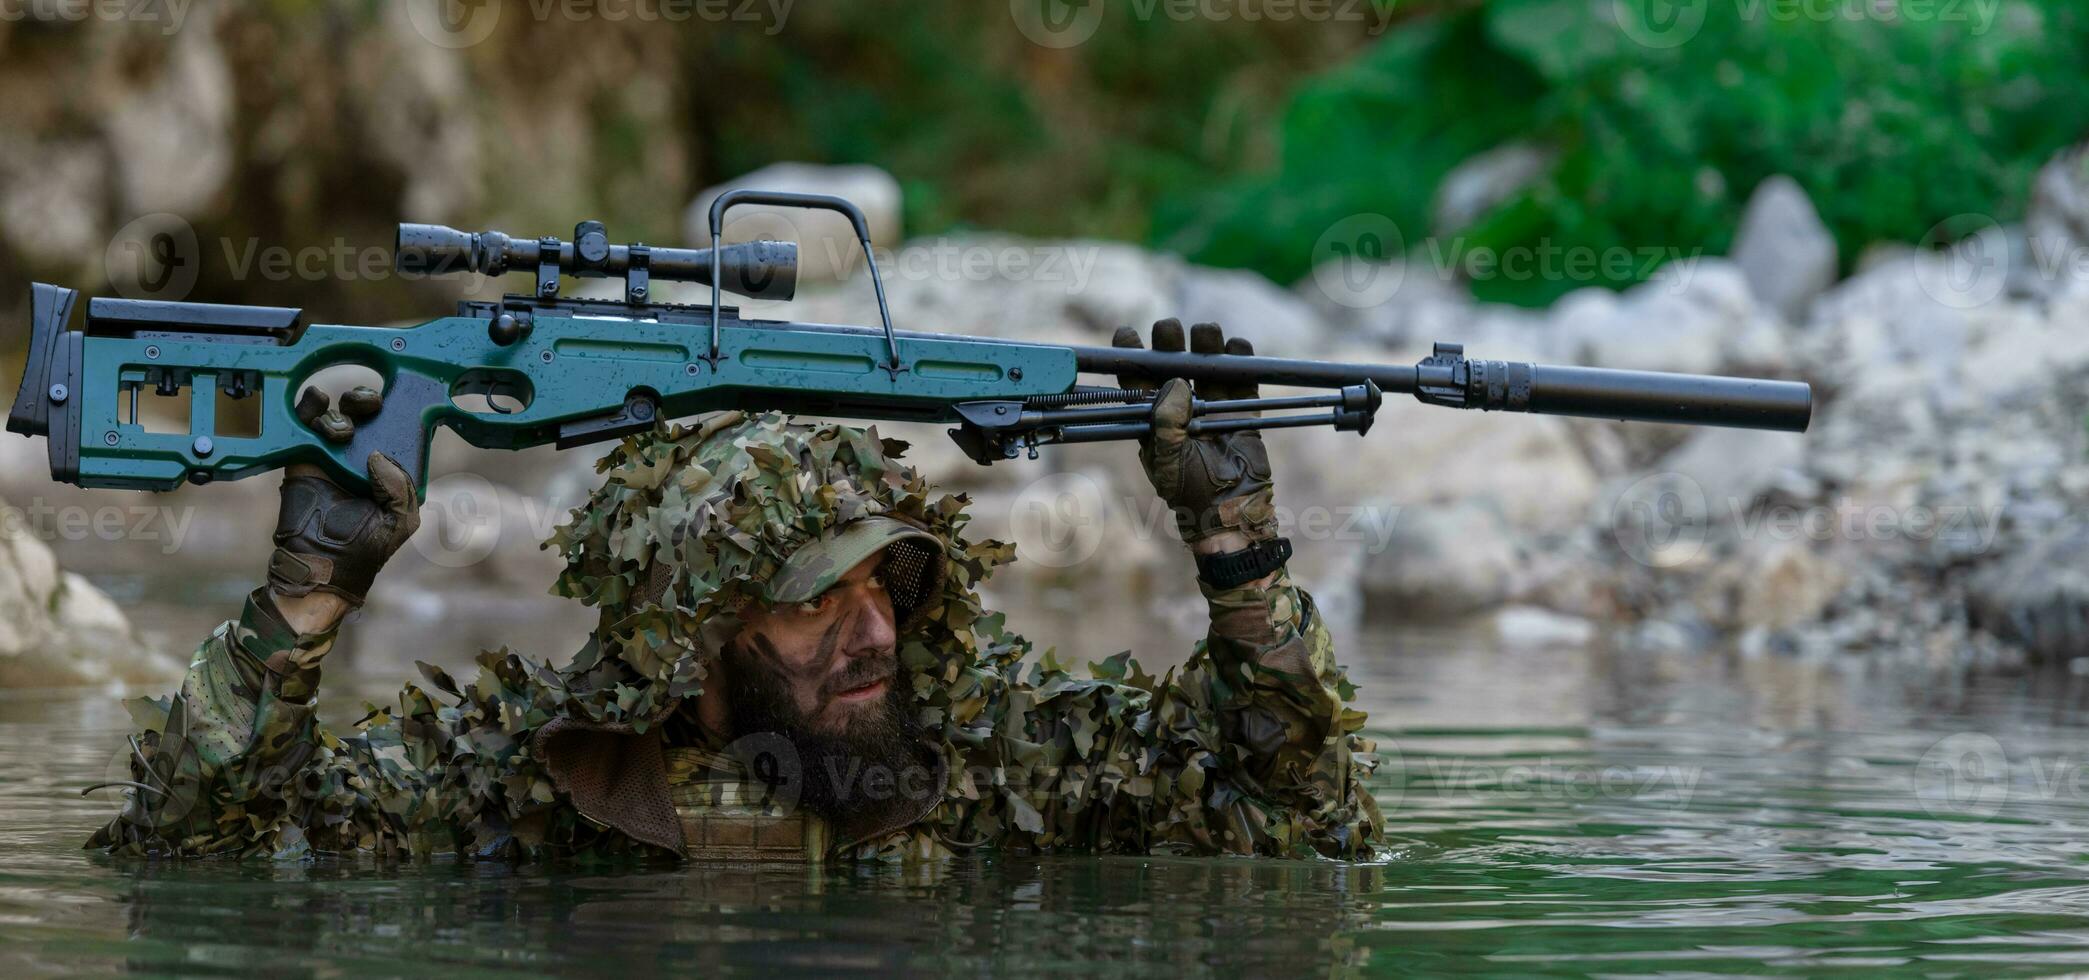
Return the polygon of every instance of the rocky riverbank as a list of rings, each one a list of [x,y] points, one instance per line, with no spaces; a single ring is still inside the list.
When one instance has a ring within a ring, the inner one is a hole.
[[[979,235],[916,241],[878,256],[895,319],[902,328],[1100,344],[1119,323],[1219,320],[1270,355],[1407,363],[1439,341],[1464,343],[1474,356],[1647,369],[1803,378],[1816,386],[1815,423],[1805,436],[1448,411],[1392,399],[1367,437],[1308,429],[1270,436],[1296,567],[1333,618],[1488,624],[1509,644],[1611,643],[1820,657],[1865,651],[1932,665],[2002,669],[2089,653],[2089,330],[2089,280],[2080,261],[2089,233],[2089,184],[2073,156],[2049,167],[2024,227],[1994,226],[1947,249],[1878,248],[1838,282],[1834,245],[1798,188],[1776,180],[1759,189],[1731,258],[1684,257],[1633,291],[1579,290],[1545,311],[1474,304],[1458,271],[1420,260],[1406,265],[1329,264],[1289,290],[1245,272],[1201,268],[1124,244]],[[1021,626],[1048,639],[1079,615],[1087,654],[1195,635],[1198,612],[1186,563],[1127,446],[1062,447],[1034,460],[975,466],[934,427],[886,426],[933,475],[975,497],[979,532],[1016,539],[1022,559],[994,588]],[[368,658],[401,661],[512,641],[520,624],[537,653],[559,653],[592,623],[540,593],[557,567],[535,544],[594,480],[589,453],[487,453],[439,443],[426,528],[374,596],[352,646]],[[0,490],[43,509],[31,530],[89,576],[151,560],[236,577],[261,568],[273,480],[114,500],[45,483],[41,444],[7,438]],[[53,577],[44,545],[17,537],[0,582],[49,614],[18,631],[56,649],[122,649],[120,615],[77,576]],[[876,306],[851,241],[831,228],[805,228],[807,255],[848,280],[751,312],[825,322],[876,323]],[[157,534],[67,537],[52,529],[64,512],[116,507]],[[898,226],[895,189],[870,195],[873,227]],[[765,232],[793,233],[789,216],[755,215]],[[78,669],[123,674],[129,666],[87,658]],[[819,168],[795,168],[791,180],[818,187]],[[858,168],[836,176],[854,187],[876,179]]]

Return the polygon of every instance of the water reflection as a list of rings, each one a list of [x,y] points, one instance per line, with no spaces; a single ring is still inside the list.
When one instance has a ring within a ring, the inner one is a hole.
[[[128,720],[109,697],[22,695],[0,701],[0,956],[4,973],[85,971],[454,974],[688,970],[715,973],[1066,973],[1105,975],[1214,970],[1251,974],[1453,972],[1496,974],[1892,970],[1927,973],[2036,974],[2089,965],[2089,761],[2083,679],[2065,675],[1967,679],[1874,659],[1814,663],[1709,652],[1679,655],[1499,650],[1456,634],[1356,632],[1345,654],[1386,751],[1377,784],[1399,852],[1381,865],[1004,855],[915,870],[648,866],[525,868],[446,862],[423,865],[120,862],[83,855],[77,844],[114,804],[75,794],[109,766]],[[333,718],[353,717],[361,694],[388,694],[396,676],[343,685]]]
[[[1176,971],[1213,967],[1256,974],[1293,973],[1309,963],[1336,969],[1363,963],[1352,935],[1367,924],[1384,879],[1382,868],[1286,862],[1002,857],[913,870],[880,868],[825,872],[708,865],[643,869],[530,871],[454,864],[388,870],[339,865],[164,867],[97,862],[120,883],[114,898],[125,909],[123,965],[155,973],[201,962],[223,969],[316,974],[363,966],[390,973],[404,967],[558,971],[618,969],[764,972],[780,969],[827,975],[934,968],[951,972],[1070,971],[1098,964]]]

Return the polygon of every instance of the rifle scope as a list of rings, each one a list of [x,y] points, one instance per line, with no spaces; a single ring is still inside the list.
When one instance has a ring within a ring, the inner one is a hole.
[[[639,284],[635,299],[646,299],[643,283],[647,278],[712,285],[712,250],[610,244],[601,222],[587,221],[577,225],[572,243],[553,238],[527,239],[492,231],[472,233],[438,225],[400,223],[394,260],[400,273],[441,274],[468,272],[495,277],[512,272],[536,272],[540,298],[556,295],[559,274],[590,278],[617,276]],[[797,243],[765,240],[722,246],[720,288],[749,298],[787,300],[795,294]]]

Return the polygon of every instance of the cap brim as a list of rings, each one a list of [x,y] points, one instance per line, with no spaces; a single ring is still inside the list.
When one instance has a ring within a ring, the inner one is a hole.
[[[791,603],[807,601],[826,591],[857,565],[902,540],[920,540],[941,554],[942,542],[932,534],[896,518],[873,516],[859,519],[841,527],[831,535],[807,543],[796,550],[771,579],[767,588],[768,600],[773,603]]]

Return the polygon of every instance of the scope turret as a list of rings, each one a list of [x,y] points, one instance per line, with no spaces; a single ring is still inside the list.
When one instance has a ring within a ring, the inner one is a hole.
[[[437,225],[400,223],[394,264],[401,273],[428,275],[468,272],[491,276],[530,271],[539,276],[540,294],[547,281],[555,294],[558,274],[592,278],[620,276],[639,283],[648,278],[712,285],[712,250],[610,244],[601,222],[587,221],[576,227],[574,241],[566,243],[555,238],[524,239],[493,231],[473,233]],[[750,298],[788,300],[794,295],[797,269],[797,243],[765,240],[723,246],[720,255],[720,289]]]

